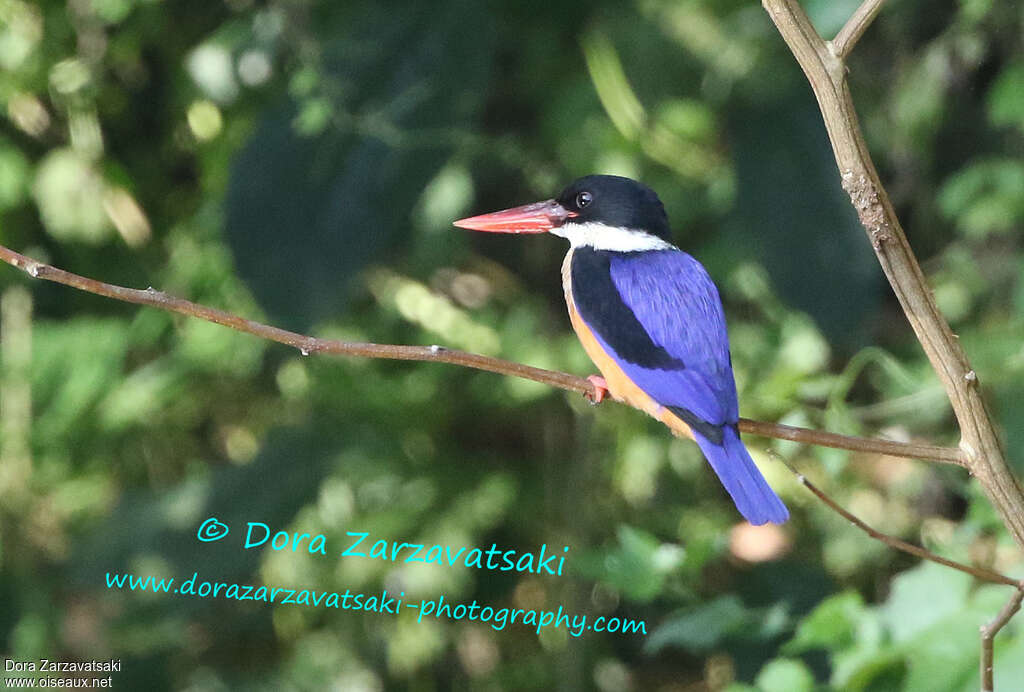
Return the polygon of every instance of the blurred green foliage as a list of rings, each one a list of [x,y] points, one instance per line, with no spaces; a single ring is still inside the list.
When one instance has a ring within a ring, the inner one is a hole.
[[[438,365],[309,357],[215,326],[35,282],[12,269],[0,272],[0,642],[7,658],[124,659],[114,684],[127,689],[502,689],[977,690],[978,626],[999,611],[1007,591],[891,552],[815,502],[765,450],[779,452],[869,524],[953,557],[1021,576],[1021,557],[977,487],[956,469],[751,438],[752,451],[795,515],[781,531],[744,526],[694,446],[624,406],[599,407],[533,383]],[[599,171],[641,178],[661,193],[680,243],[702,259],[723,289],[744,416],[842,432],[956,444],[956,429],[942,392],[902,317],[842,191],[816,106],[800,71],[756,2],[640,0],[634,3],[397,3],[254,0],[0,0],[0,243],[78,273],[129,286],[153,286],[249,317],[336,338],[453,346],[586,375],[592,369],[568,328],[557,275],[563,249],[554,238],[476,237],[449,227],[452,218],[547,197],[578,175]],[[972,358],[1019,472],[1024,470],[1024,62],[1020,3],[904,1],[887,6],[851,58],[851,84],[871,149],[942,307]],[[406,595],[646,619],[648,637],[491,629],[482,625],[113,591],[102,587],[105,571],[185,578],[195,571],[210,579],[327,590],[405,590]],[[308,556],[197,543],[194,531],[207,516],[317,534],[340,546],[349,530],[413,542],[535,548],[542,543],[572,546],[566,577],[540,577]],[[996,684],[1024,680],[1024,627],[1014,622],[996,641]],[[857,2],[809,0],[805,6],[824,35],[836,32]]]

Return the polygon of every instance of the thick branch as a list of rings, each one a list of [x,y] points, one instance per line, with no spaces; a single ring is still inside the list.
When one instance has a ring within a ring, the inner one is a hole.
[[[848,193],[880,263],[916,335],[944,387],[960,427],[962,459],[970,472],[976,477],[1018,545],[1024,549],[1024,493],[1009,468],[994,425],[980,394],[978,377],[937,306],[870,157],[860,127],[846,79],[845,58],[881,8],[881,0],[865,0],[831,43],[821,40],[797,0],[762,0],[762,3],[806,75],[820,108],[840,173],[843,189]],[[981,630],[981,668],[982,690],[993,690],[993,637],[1020,608],[1024,583],[1015,583],[1017,591],[998,616]],[[879,535],[874,536],[898,548],[958,569],[964,568],[936,556],[925,555],[909,544],[895,545]],[[877,534],[807,484],[821,499],[873,536]]]
[[[145,290],[131,289],[94,280],[36,261],[0,245],[0,260],[23,270],[33,277],[58,283],[98,295],[126,302],[144,305],[201,319],[296,348],[305,354],[318,353],[357,357],[440,362],[532,380],[554,387],[583,394],[592,399],[596,392],[593,384],[587,380],[570,374],[537,368],[518,363],[436,346],[428,347],[349,342],[311,337],[239,317],[228,312],[187,301],[150,288]],[[777,424],[741,419],[739,425],[741,431],[766,437],[789,440],[812,445],[962,465],[959,449],[855,437]]]
[[[831,50],[819,36],[796,0],[762,0],[763,5],[807,77],[820,107],[845,190],[849,194],[881,265],[916,335],[945,389],[960,427],[963,457],[968,468],[976,477],[1018,545],[1024,548],[1024,494],[1009,468],[996,431],[980,393],[978,378],[959,343],[941,314],[875,169],[862,134],[846,80],[846,67],[841,57],[845,52]],[[868,0],[857,14],[863,15],[849,30],[840,33],[847,51],[877,10],[875,0]]]

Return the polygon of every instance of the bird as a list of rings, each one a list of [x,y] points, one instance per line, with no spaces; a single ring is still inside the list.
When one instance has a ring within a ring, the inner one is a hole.
[[[674,434],[694,439],[742,516],[753,525],[786,522],[790,512],[762,476],[738,434],[739,409],[723,306],[716,286],[701,263],[672,243],[670,224],[662,202],[651,188],[633,179],[608,175],[588,175],[573,182],[555,198],[454,221],[456,227],[478,231],[512,233],[549,233],[569,241],[570,246],[562,265],[562,280],[570,321],[586,353],[602,374],[588,378],[595,386],[594,403],[608,396],[638,408],[668,426]]]

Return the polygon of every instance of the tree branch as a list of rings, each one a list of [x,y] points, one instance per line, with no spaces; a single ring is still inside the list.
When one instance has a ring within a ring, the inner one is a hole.
[[[845,190],[849,194],[878,259],[916,335],[944,387],[960,427],[962,456],[969,471],[976,477],[1017,544],[1024,549],[1024,493],[1009,468],[996,431],[980,393],[978,378],[958,341],[939,310],[876,171],[862,134],[846,79],[845,52],[832,50],[818,35],[797,0],[761,0],[766,10],[806,75],[820,108]],[[840,35],[843,50],[848,51],[881,5],[875,0],[867,0]]]
[[[831,509],[872,538],[880,541],[891,548],[961,571],[983,581],[1015,587],[1015,591],[1008,602],[994,619],[980,628],[981,643],[980,667],[982,692],[994,692],[993,657],[994,651],[993,640],[996,635],[1020,609],[1024,594],[1024,581],[1019,581],[997,572],[983,568],[969,565],[944,558],[922,547],[914,545],[890,535],[878,531],[869,526],[858,517],[842,507],[826,493],[811,482],[780,455],[770,452],[777,458],[796,476],[798,481]]]
[[[944,387],[960,427],[962,459],[968,470],[975,476],[1019,547],[1024,548],[1024,492],[1011,472],[994,425],[981,396],[978,377],[938,307],[876,171],[861,131],[846,78],[845,59],[880,9],[883,0],[865,0],[832,42],[822,41],[797,0],[761,0],[766,10],[806,75],[818,103],[840,173],[842,186],[850,197],[878,259],[917,338]],[[993,690],[993,637],[1020,608],[1024,584],[1010,581],[1018,587],[1013,597],[994,620],[981,629],[981,666],[982,690]],[[864,530],[894,547],[966,572],[964,567],[872,530],[815,489],[801,475],[801,480],[832,508]]]
[[[311,337],[246,319],[221,310],[184,300],[150,288],[145,290],[132,289],[102,282],[59,269],[0,246],[0,260],[24,271],[33,277],[61,284],[94,294],[126,302],[148,306],[209,321],[232,329],[299,349],[303,354],[320,353],[344,356],[444,363],[527,379],[565,390],[580,393],[592,399],[596,392],[594,385],[586,379],[566,373],[537,368],[514,362],[437,346],[413,346],[349,342]],[[954,448],[855,437],[772,423],[741,419],[739,425],[740,431],[765,437],[788,440],[806,444],[959,465],[963,465],[960,451]]]
[[[831,42],[833,54],[840,59],[845,59],[881,10],[885,0],[866,0],[854,13]]]
[[[961,452],[956,448],[898,442],[878,439],[861,438],[773,423],[769,423],[740,418],[739,429],[744,432],[765,437],[794,441],[812,445],[907,458],[911,458],[963,466]]]
[[[894,549],[970,574],[979,580],[1021,588],[1021,583],[1017,580],[985,568],[968,565],[944,558],[922,547],[914,545],[888,534],[880,532],[871,527],[855,515],[842,507],[827,494],[811,482],[780,455],[773,453],[796,477],[798,481],[835,512],[871,537]]]
[[[1022,600],[1024,600],[1024,581],[1018,585],[1017,590],[997,616],[987,624],[980,627],[981,637],[981,657],[980,661],[981,687],[982,692],[994,692],[993,659],[994,650],[993,641],[995,636],[1021,608]]]

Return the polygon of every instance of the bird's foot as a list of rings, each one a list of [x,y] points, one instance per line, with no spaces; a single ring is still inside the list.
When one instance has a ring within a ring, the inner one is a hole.
[[[595,386],[595,391],[592,395],[588,393],[584,395],[592,404],[599,404],[608,396],[609,392],[606,380],[602,377],[598,375],[591,375],[586,379]]]

